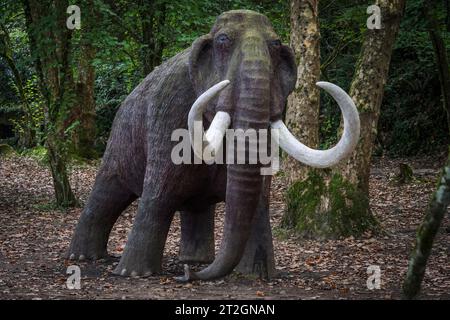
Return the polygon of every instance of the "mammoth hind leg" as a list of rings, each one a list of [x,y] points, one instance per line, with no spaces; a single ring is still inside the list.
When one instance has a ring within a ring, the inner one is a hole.
[[[138,197],[122,185],[116,176],[105,176],[100,173],[97,177],[94,186],[87,203],[80,217],[67,254],[67,258],[74,260],[94,260],[107,257],[107,244],[109,235],[119,215]]]
[[[215,254],[214,241],[214,220],[215,204],[196,211],[184,211],[180,212],[181,228],[181,239],[179,256],[180,262],[191,263],[211,263],[214,259]]]

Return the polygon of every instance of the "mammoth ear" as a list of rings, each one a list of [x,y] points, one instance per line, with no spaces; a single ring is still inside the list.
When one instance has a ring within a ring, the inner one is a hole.
[[[273,84],[272,104],[271,115],[271,121],[279,120],[280,117],[284,118],[286,110],[287,97],[294,90],[297,79],[297,69],[293,52],[289,47],[282,45],[280,51],[280,59],[277,65],[275,76],[275,80]]]
[[[283,98],[286,99],[293,90],[294,90],[297,79],[297,66],[296,66],[294,53],[290,47],[282,45],[280,55],[281,60],[279,66],[279,74],[281,86],[281,93]]]
[[[213,40],[212,35],[208,34],[202,36],[196,40],[194,42],[191,47],[191,50],[189,58],[189,73],[195,92],[199,95],[208,89],[214,83],[213,81],[216,76],[216,72],[214,67],[213,46]]]

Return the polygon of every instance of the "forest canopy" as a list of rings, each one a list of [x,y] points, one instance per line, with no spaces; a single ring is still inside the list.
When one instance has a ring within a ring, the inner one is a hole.
[[[70,41],[71,53],[68,67],[78,83],[84,82],[79,73],[83,71],[82,65],[92,66],[95,80],[85,84],[92,87],[95,110],[95,131],[93,145],[98,155],[104,150],[115,113],[123,100],[143,79],[154,67],[190,46],[196,38],[208,32],[217,16],[226,10],[247,8],[261,12],[269,17],[276,31],[285,43],[289,43],[289,3],[285,1],[230,0],[226,1],[115,1],[95,0],[76,2],[81,8],[82,29],[72,31]],[[437,145],[444,145],[447,141],[445,111],[440,107],[439,80],[431,44],[427,32],[421,7],[423,1],[413,0],[407,2],[407,7],[393,53],[388,81],[386,87],[376,143],[375,153],[380,155],[384,153],[397,156],[425,153]],[[22,149],[42,145],[47,135],[42,126],[44,115],[44,98],[39,90],[39,76],[33,62],[37,52],[31,52],[26,19],[23,3],[19,1],[3,0],[0,19],[1,32],[0,85],[0,141]],[[367,18],[366,9],[371,1],[321,1],[319,5],[321,34],[321,79],[341,85],[343,89],[348,89],[358,57]],[[329,97],[322,93],[320,144],[324,147],[334,144],[337,131],[341,115]],[[444,1],[440,1],[439,20],[443,28],[448,28],[448,12]],[[79,122],[69,118],[66,130],[75,132]],[[41,27],[51,32],[52,26],[44,23]],[[28,130],[33,139],[29,141],[23,134]],[[90,46],[91,55],[86,57],[86,43]],[[449,43],[448,33],[443,33],[445,43]],[[20,89],[17,83],[18,76],[21,82]]]

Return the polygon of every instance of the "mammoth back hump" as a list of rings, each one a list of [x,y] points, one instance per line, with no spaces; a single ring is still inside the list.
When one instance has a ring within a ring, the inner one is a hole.
[[[107,149],[116,149],[109,144],[129,145],[129,148],[140,149],[135,151],[143,151],[147,153],[146,149],[149,142],[153,145],[166,143],[171,141],[171,136],[174,129],[187,129],[187,116],[196,96],[189,77],[188,60],[190,48],[173,57],[154,69],[128,96],[122,104],[115,117]]]

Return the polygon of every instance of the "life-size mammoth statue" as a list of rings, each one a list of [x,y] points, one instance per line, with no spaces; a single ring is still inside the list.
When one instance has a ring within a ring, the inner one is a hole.
[[[118,217],[136,198],[141,197],[137,214],[122,256],[114,272],[119,275],[144,276],[160,272],[163,252],[169,228],[175,212],[180,211],[182,232],[181,261],[212,263],[200,272],[188,272],[183,280],[198,279],[206,280],[225,276],[235,268],[242,258],[252,227],[252,223],[262,190],[263,178],[260,171],[262,164],[175,164],[171,159],[171,152],[177,142],[170,140],[175,129],[187,128],[193,137],[195,119],[202,123],[200,129],[205,141],[199,148],[218,148],[224,139],[225,129],[279,129],[279,146],[296,159],[311,166],[320,167],[332,166],[350,154],[356,145],[359,135],[359,118],[355,107],[349,96],[337,86],[323,82],[317,84],[331,94],[340,106],[344,119],[344,132],[338,144],[330,150],[313,150],[300,143],[288,130],[281,120],[288,96],[295,87],[297,70],[292,50],[281,43],[268,18],[253,11],[240,10],[226,12],[219,16],[209,33],[197,39],[192,46],[156,68],[125,100],[116,115],[106,150],[91,194],[79,220],[68,251],[68,258],[75,260],[105,258],[109,234]],[[214,256],[214,204],[225,200],[224,234],[218,254]],[[209,129],[203,134],[204,127]]]

